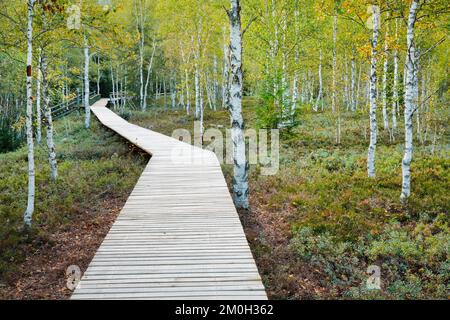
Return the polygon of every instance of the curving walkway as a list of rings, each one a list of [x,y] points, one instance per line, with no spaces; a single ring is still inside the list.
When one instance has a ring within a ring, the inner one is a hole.
[[[172,138],[129,123],[105,107],[108,99],[103,99],[92,105],[92,110],[101,123],[152,155],[150,160],[114,224],[95,255],[71,299],[267,299],[265,291],[218,161],[214,153],[197,148]]]

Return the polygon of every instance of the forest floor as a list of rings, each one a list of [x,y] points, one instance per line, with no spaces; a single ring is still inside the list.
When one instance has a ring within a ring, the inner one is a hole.
[[[374,299],[411,299],[448,298],[450,271],[449,189],[450,185],[449,166],[448,113],[439,119],[436,140],[431,129],[423,144],[416,141],[412,166],[412,196],[407,204],[400,203],[402,143],[402,136],[398,132],[396,142],[389,142],[389,136],[382,128],[376,153],[377,178],[369,179],[366,175],[366,156],[368,141],[367,116],[362,113],[342,113],[342,141],[338,146],[334,140],[335,119],[327,113],[312,113],[309,106],[300,106],[300,125],[294,129],[280,132],[280,169],[275,175],[262,176],[259,165],[252,165],[249,178],[251,211],[239,212],[249,242],[269,297],[273,299]],[[26,204],[26,148],[0,156],[0,298],[52,299],[70,297],[70,292],[65,286],[65,270],[70,264],[78,265],[84,270],[107,232],[148,160],[146,156],[94,121],[91,131],[83,130],[81,118],[73,117],[57,122],[56,131],[60,175],[57,183],[50,183],[44,143],[37,150],[37,206],[32,233],[24,233],[21,227],[22,214]],[[193,133],[193,115],[186,115],[185,111],[152,107],[147,112],[127,111],[120,115],[133,123],[169,135],[176,129],[186,129]],[[227,111],[205,109],[205,127],[223,130],[230,125]],[[381,290],[366,289],[367,269],[370,264],[381,267]],[[248,128],[257,128],[256,99],[245,99],[244,114]],[[222,165],[227,182],[231,183],[232,165]]]
[[[0,154],[0,299],[65,299],[70,297],[71,292],[66,286],[66,269],[71,265],[77,265],[84,272],[124,204],[148,160],[148,155],[130,145],[124,140],[102,126],[94,119],[91,130],[84,130],[82,117],[74,116],[57,121],[55,128],[59,175],[56,183],[49,182],[49,171],[45,145],[45,139],[36,149],[36,206],[32,229],[26,233],[22,226],[22,216],[26,204],[27,168],[26,147],[13,152]]]
[[[280,167],[277,174],[269,176],[260,175],[260,165],[252,165],[249,175],[251,212],[239,212],[246,234],[269,296],[274,299],[413,299],[448,298],[450,278],[450,234],[449,221],[450,191],[448,110],[434,123],[429,122],[427,133],[422,131],[423,143],[416,140],[412,165],[412,196],[406,205],[400,201],[403,129],[399,128],[395,142],[391,142],[381,123],[376,156],[377,178],[367,179],[366,163],[369,134],[367,113],[343,112],[342,117],[342,136],[340,145],[335,143],[335,118],[328,113],[312,113],[309,105],[300,106],[299,127],[280,133]],[[188,129],[193,136],[193,117],[182,110],[161,108],[142,112],[136,112],[123,114],[133,123],[169,135],[176,129]],[[205,129],[214,128],[222,130],[230,126],[227,110],[213,111],[207,108],[204,113]],[[244,104],[244,116],[247,128],[257,128],[257,99],[245,99]],[[367,268],[372,265],[380,268],[381,290],[369,290],[366,284],[368,277]],[[222,165],[229,187],[232,177],[232,166]],[[398,116],[400,127],[404,117]]]

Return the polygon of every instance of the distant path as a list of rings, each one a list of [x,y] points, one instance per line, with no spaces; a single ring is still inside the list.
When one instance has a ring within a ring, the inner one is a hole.
[[[108,99],[103,99],[92,105],[92,111],[104,125],[152,155],[151,159],[114,224],[95,255],[71,299],[267,299],[266,294],[218,161],[214,153],[191,146],[172,138],[129,123],[105,107]]]

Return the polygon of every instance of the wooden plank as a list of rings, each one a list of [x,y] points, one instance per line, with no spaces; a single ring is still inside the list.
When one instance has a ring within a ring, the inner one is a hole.
[[[103,99],[95,103],[91,109],[103,125],[114,131],[152,156],[118,217],[93,259],[73,294],[71,299],[268,299],[232,200],[218,160],[212,152],[188,145],[175,139],[129,123],[105,107],[107,100]]]

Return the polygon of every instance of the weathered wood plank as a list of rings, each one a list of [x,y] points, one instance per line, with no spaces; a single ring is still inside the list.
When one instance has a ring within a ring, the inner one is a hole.
[[[101,245],[72,296],[72,299],[267,299],[262,283],[217,158],[213,153],[184,143],[172,138],[129,123],[106,108],[106,100],[102,99],[91,107],[100,122],[152,156],[113,226]]]

